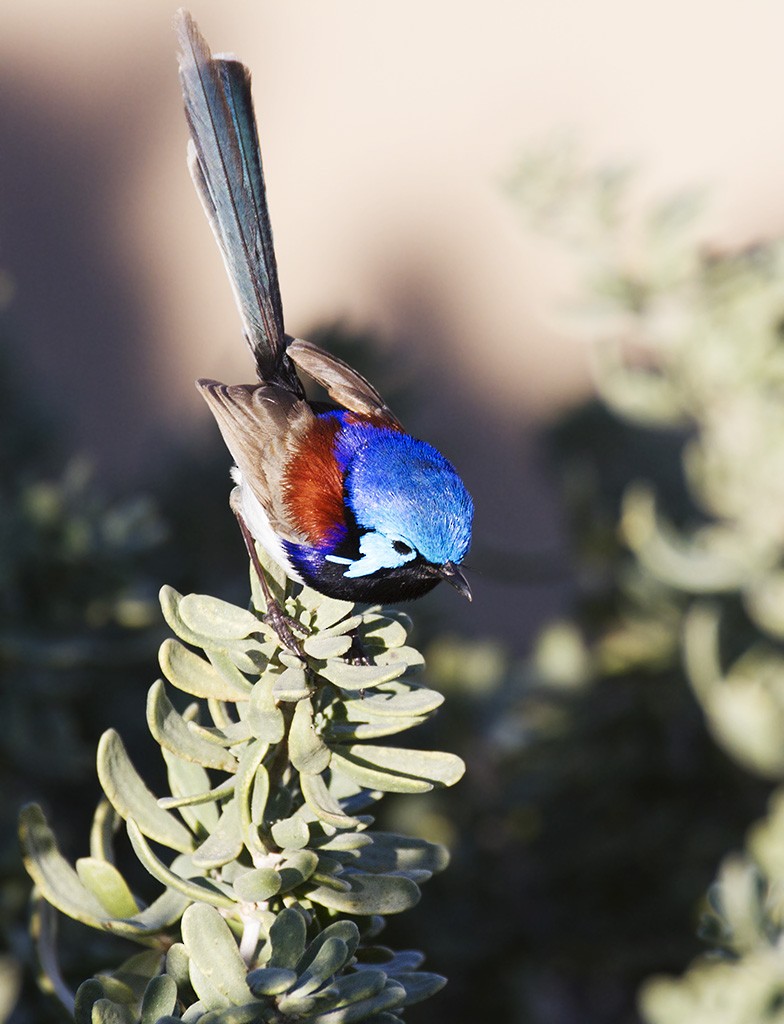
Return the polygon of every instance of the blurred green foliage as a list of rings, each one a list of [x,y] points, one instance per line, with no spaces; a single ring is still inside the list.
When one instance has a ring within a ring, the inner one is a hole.
[[[34,796],[56,805],[61,818],[76,829],[84,817],[84,795],[80,790],[92,760],[95,741],[105,723],[106,703],[97,698],[111,677],[115,712],[120,714],[139,669],[155,653],[155,591],[150,585],[149,560],[165,535],[160,518],[148,499],[110,501],[98,491],[85,464],[64,457],[46,410],[32,403],[19,387],[10,358],[10,337],[3,335],[0,351],[0,685],[0,789],[0,942],[5,953],[0,960],[0,1020],[46,1022],[51,1011],[29,980],[23,988],[22,964],[31,960],[26,918],[29,887],[18,852],[16,821],[20,804]]]
[[[700,950],[690,940],[689,917],[720,857],[738,844],[784,769],[784,651],[784,500],[784,243],[777,240],[726,253],[699,244],[699,198],[684,195],[650,210],[634,202],[633,177],[623,170],[592,174],[562,147],[523,163],[509,189],[531,221],[568,246],[583,268],[584,294],[571,310],[589,335],[601,408],[576,413],[553,431],[553,451],[571,516],[579,592],[573,620],[546,629],[529,664],[498,673],[495,714],[490,700],[481,771],[493,773],[470,829],[476,837],[492,822],[494,851],[506,874],[491,920],[505,923],[493,962],[505,964],[494,1016],[509,1021],[636,1021],[631,994],[648,973],[679,970]],[[735,1024],[782,1019],[780,849],[784,844],[783,791],[775,790],[769,818],[751,829],[744,855],[729,855],[713,888],[701,936],[710,946],[683,978],[644,983],[638,1012],[652,1024],[704,1021]],[[509,893],[518,891],[517,920],[510,914]],[[478,900],[486,914],[494,898],[484,890]]]

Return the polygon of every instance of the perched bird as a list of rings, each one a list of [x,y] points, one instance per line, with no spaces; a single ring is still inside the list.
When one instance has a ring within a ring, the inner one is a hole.
[[[473,503],[454,467],[432,446],[407,434],[374,388],[350,366],[316,346],[285,334],[280,295],[248,69],[232,56],[213,56],[189,13],[181,10],[176,17],[180,44],[179,67],[191,140],[188,147],[190,171],[226,264],[248,343],[255,359],[259,383],[228,386],[208,379],[196,383],[211,410],[235,463],[232,502],[253,558],[253,538],[295,579],[330,597],[363,602],[387,602],[419,597],[444,579],[470,600],[471,591],[459,566],[470,546]],[[323,386],[334,404],[308,402],[297,369]]]

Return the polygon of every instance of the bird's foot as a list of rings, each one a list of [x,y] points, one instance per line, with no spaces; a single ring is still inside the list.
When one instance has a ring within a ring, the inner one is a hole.
[[[297,620],[287,614],[276,600],[269,598],[267,602],[267,610],[262,616],[262,620],[274,630],[283,645],[300,658],[304,659],[304,652],[300,637],[294,635],[298,633],[303,637],[308,636],[308,630]]]
[[[362,666],[367,666],[371,665],[371,660],[362,642],[356,632],[351,633],[352,642],[350,647],[344,656],[344,660],[353,665]]]

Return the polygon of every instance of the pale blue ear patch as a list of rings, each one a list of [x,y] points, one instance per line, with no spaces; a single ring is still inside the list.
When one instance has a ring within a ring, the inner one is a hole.
[[[393,545],[401,538],[389,538],[375,531],[370,531],[362,535],[359,544],[360,557],[354,560],[332,555],[325,556],[325,560],[349,566],[343,575],[348,578],[357,578],[371,575],[380,570],[397,568],[414,559],[417,553],[405,542],[401,542],[410,549],[402,555]]]

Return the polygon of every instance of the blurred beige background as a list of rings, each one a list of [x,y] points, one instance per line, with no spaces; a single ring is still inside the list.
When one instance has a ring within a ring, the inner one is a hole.
[[[303,337],[316,325],[342,320],[347,326],[376,331],[429,381],[433,400],[409,427],[438,444],[458,463],[478,501],[477,538],[514,552],[548,547],[560,541],[557,506],[535,463],[530,430],[589,389],[586,350],[555,316],[571,293],[562,261],[524,229],[501,184],[521,154],[559,130],[573,131],[592,161],[634,161],[650,195],[693,184],[710,186],[712,199],[705,235],[721,245],[779,231],[784,223],[784,133],[779,112],[784,91],[784,5],[779,0],[537,3],[520,0],[262,0],[215,3],[193,0],[191,8],[214,50],[234,50],[252,69],[287,327]],[[8,0],[0,6],[0,266],[14,282],[11,340],[20,345],[22,381],[43,388],[54,411],[72,423],[73,447],[88,450],[106,479],[135,484],[171,442],[193,427],[211,427],[191,383],[196,376],[248,380],[250,366],[220,259],[189,179],[172,26],[173,5],[156,0]],[[489,627],[489,607],[513,633],[523,601],[545,608],[548,601],[484,580],[487,599],[471,612]]]

